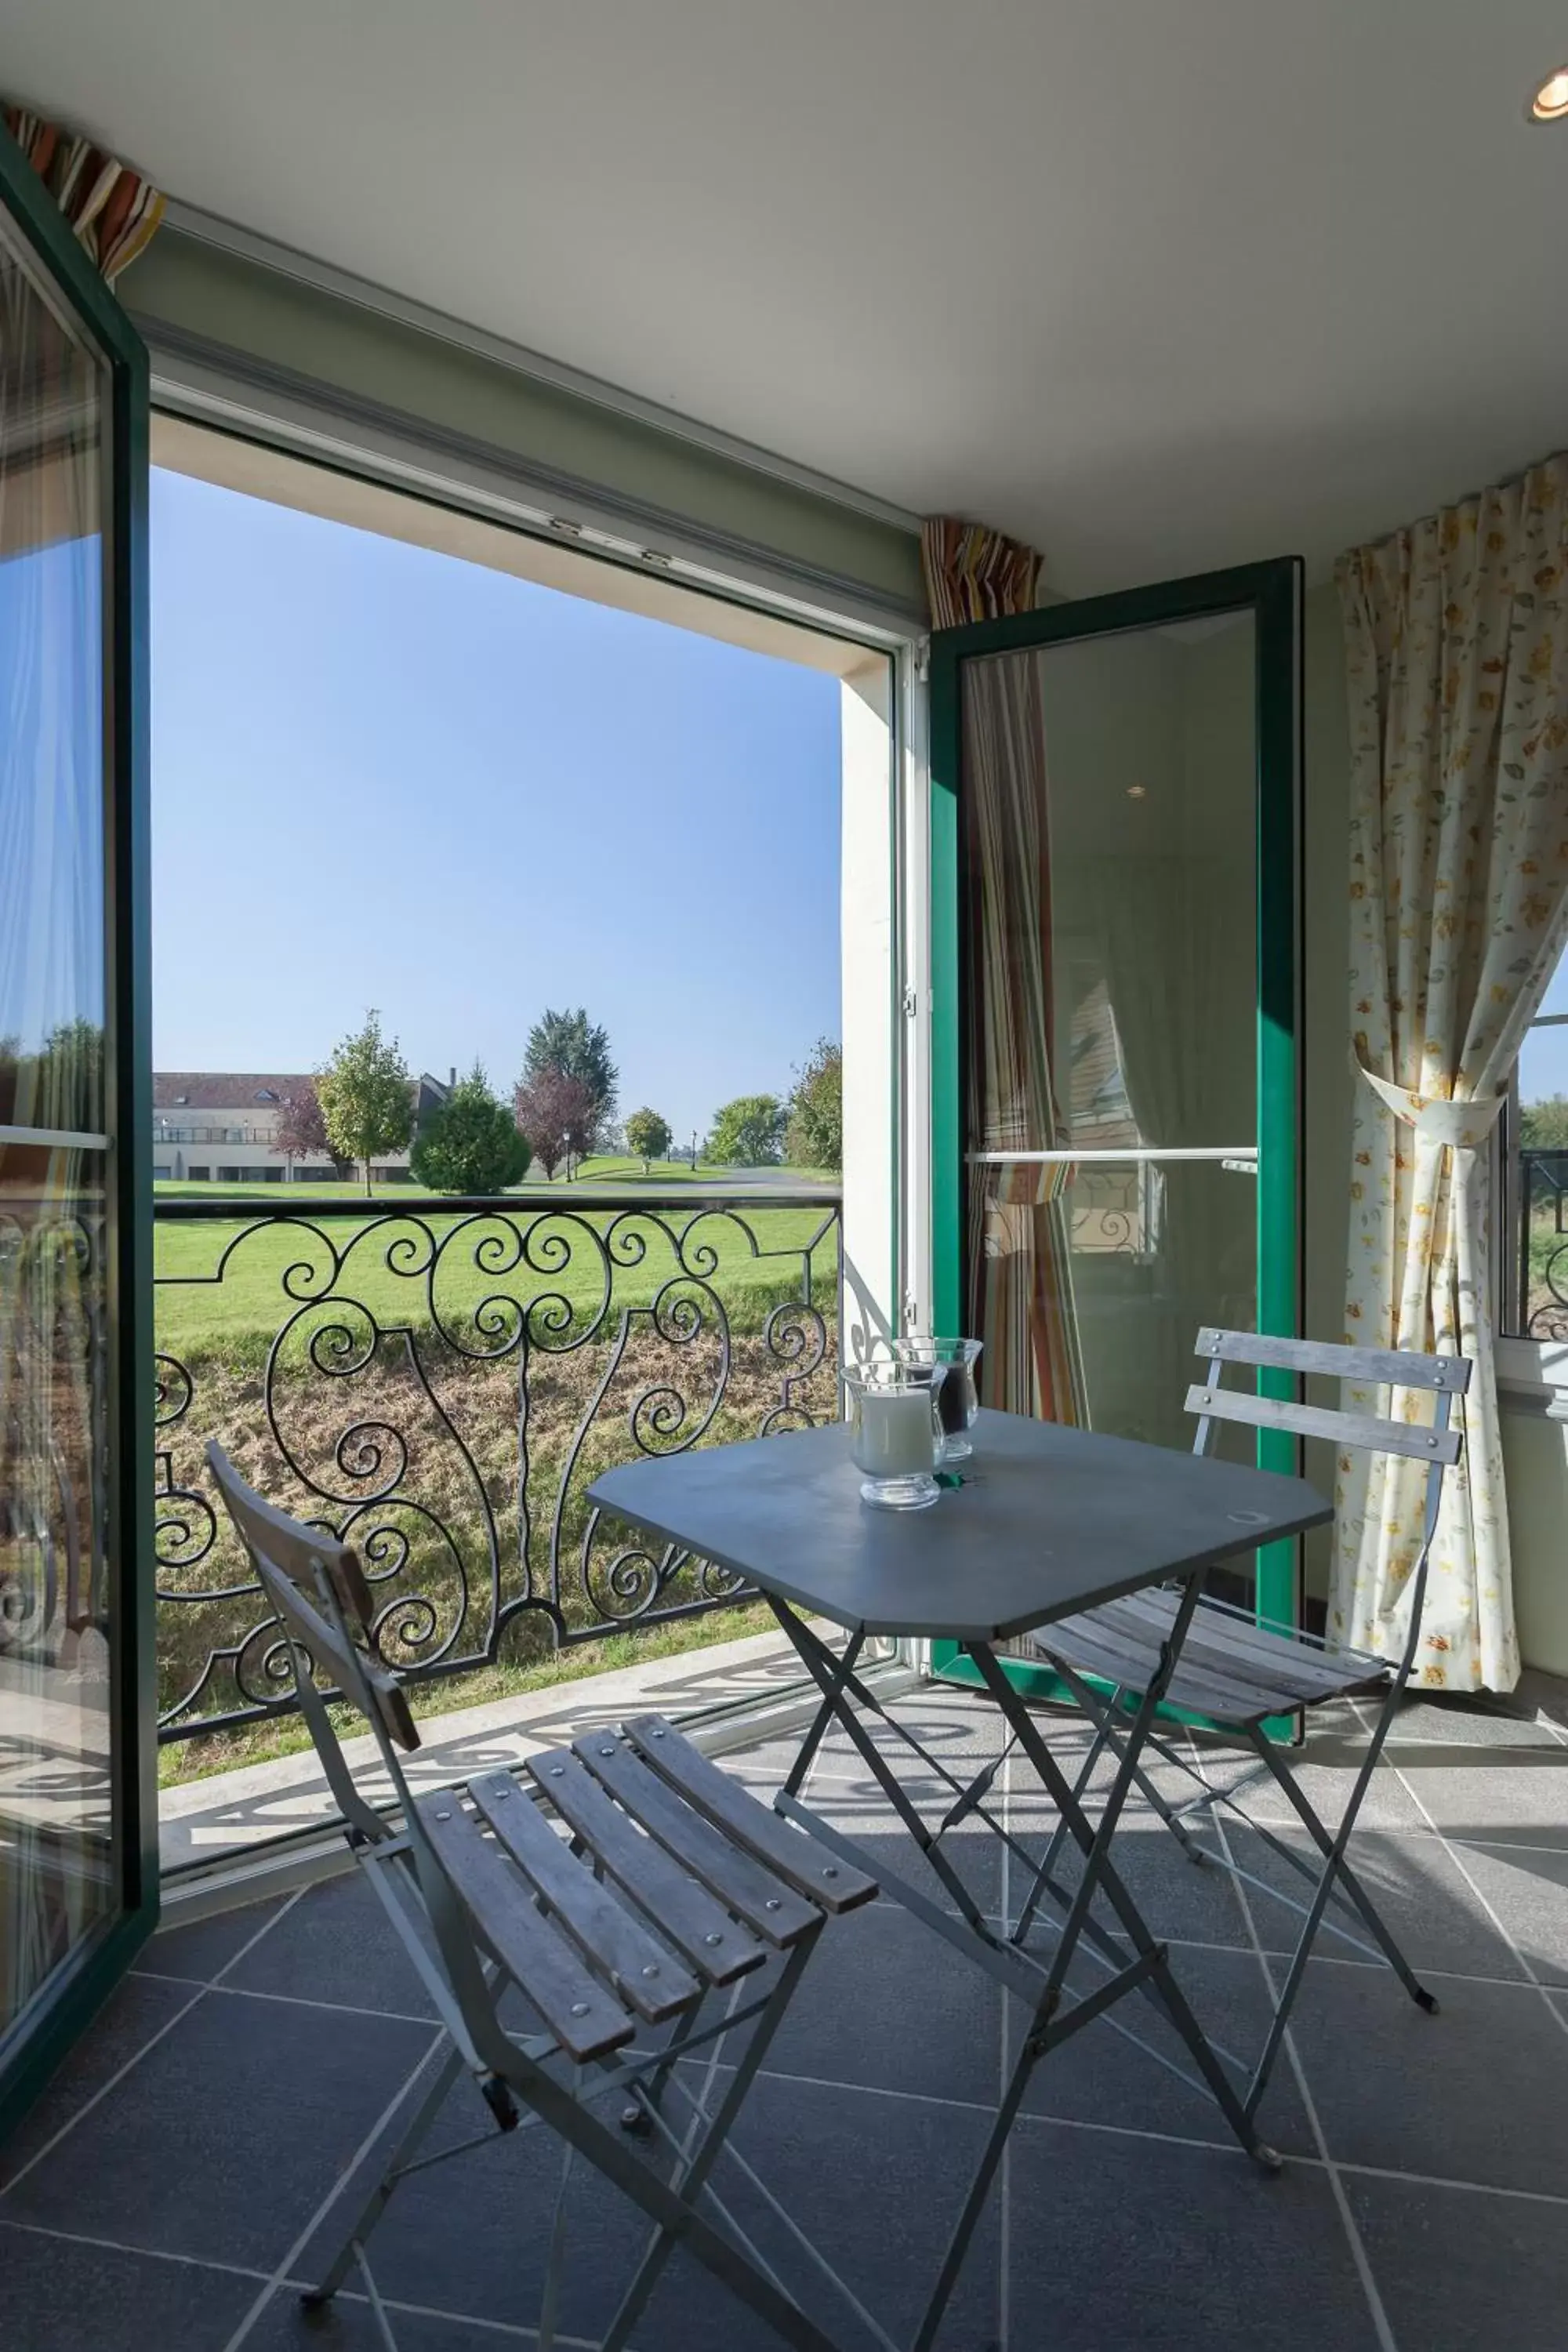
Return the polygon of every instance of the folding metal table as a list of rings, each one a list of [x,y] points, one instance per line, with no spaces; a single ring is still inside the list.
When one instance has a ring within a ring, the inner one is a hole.
[[[913,2347],[929,2352],[1034,2068],[1050,2051],[1135,1990],[1167,2016],[1244,2149],[1271,2169],[1280,2159],[1259,2137],[1218,2053],[1205,2034],[1110,1857],[1113,1834],[1208,1570],[1218,1562],[1328,1520],[1332,1507],[1303,1481],[1173,1450],[984,1410],[959,1483],[926,1511],[896,1514],[864,1505],[843,1423],[640,1460],[602,1474],[588,1490],[594,1505],[756,1584],[821,1692],[821,1703],[776,1804],[1024,2003],[1029,2022]],[[891,1715],[858,1670],[865,1642],[877,1635],[948,1641],[965,1650],[1085,1859],[1076,1886],[1049,1877],[1040,1891],[1060,1916],[1054,1949],[1037,1955],[987,1918],[941,1844],[944,1832],[971,1813],[1006,1843],[1034,1875],[1037,1864],[988,1810],[986,1775],[963,1782]],[[1093,1822],[996,1655],[996,1644],[1130,1593],[1171,1582],[1183,1595],[1158,1670],[1130,1723],[1119,1768]],[[801,1801],[799,1790],[832,1723],[840,1724],[947,1895],[952,1909],[886,1866]],[[955,1799],[935,1831],[924,1822],[862,1717],[879,1716]],[[1104,1971],[1090,1992],[1072,1992],[1067,1974],[1079,1948]],[[822,1639],[808,1618],[826,1619],[849,1635],[841,1654]],[[1117,1923],[1114,1931],[1093,1913],[1101,1895]]]

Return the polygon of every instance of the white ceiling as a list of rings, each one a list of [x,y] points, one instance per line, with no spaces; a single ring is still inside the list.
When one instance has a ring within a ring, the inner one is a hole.
[[[963,511],[1043,545],[1054,584],[1078,592],[1293,550],[1313,563],[1568,441],[1568,130],[1523,123],[1527,91],[1568,53],[1565,0],[0,0],[0,89],[83,121],[182,198],[916,509]]]

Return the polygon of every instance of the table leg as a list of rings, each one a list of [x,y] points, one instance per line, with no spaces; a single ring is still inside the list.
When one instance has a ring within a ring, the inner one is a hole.
[[[867,1639],[863,1630],[852,1633],[834,1673],[832,1689],[826,1690],[784,1784],[784,1792],[792,1797],[798,1795],[836,1712],[845,1685],[854,1678],[854,1669]],[[779,1605],[774,1603],[775,1617],[780,1614]]]
[[[896,1813],[973,1930],[990,1941],[982,1912],[907,1796],[900,1781],[847,1701],[847,1695],[860,1687],[851,1667],[837,1659],[784,1604],[770,1596],[773,1612],[823,1694],[824,1707],[841,1723]]]
[[[1235,2087],[1172,1975],[1163,1946],[1156,1943],[1110,1858],[1110,1843],[1159,1703],[1174,1667],[1204,1580],[1201,1571],[1191,1578],[1157,1672],[1126,1737],[1121,1761],[1098,1832],[1091,1827],[1060,1767],[988,1644],[966,1645],[981,1675],[1084,1855],[1083,1874],[1051,1972],[1058,1983],[1070,1955],[1069,1932],[1075,1944],[1095,1895],[1102,1892],[1137,1953],[1150,1962],[1150,1982],[1242,2147],[1268,2170],[1278,2170],[1281,2159],[1260,2138]]]
[[[962,1782],[902,1725],[866,1684],[828,1649],[788,1606],[770,1595],[773,1613],[812,1675],[858,1746],[862,1746],[849,1701],[885,1721],[926,1769],[952,1790],[966,1811],[973,1811],[1033,1882],[1032,1901],[1047,1893],[1062,1915],[1070,1911],[1074,1896],[1043,1867],[1037,1874],[1034,1859],[975,1794],[974,1781]],[[936,1851],[952,1822],[952,1811],[933,1832],[927,1830],[877,1753],[870,1759],[874,1773],[933,1869],[951,1885],[951,1875],[937,1859]],[[1083,1942],[1101,1967],[1119,1972],[1128,1969],[1134,1955],[1091,1916],[1082,1923]],[[852,1854],[845,1845],[846,1857],[874,1872],[900,1903],[933,1925],[939,1915],[931,1902],[863,1853]],[[799,1807],[787,1782],[775,1803],[831,1843],[836,1843],[805,1808]],[[973,1906],[963,1906],[963,1915],[990,1945],[999,1942],[982,1923],[976,1926]],[[1169,2067],[1172,2063],[1124,2027],[1116,2029]],[[1163,2013],[1163,2005],[1146,1986],[1145,1995]],[[1194,2080],[1177,2068],[1183,2080]]]

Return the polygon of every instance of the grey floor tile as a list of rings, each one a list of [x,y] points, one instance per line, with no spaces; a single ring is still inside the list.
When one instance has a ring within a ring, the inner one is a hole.
[[[852,1840],[862,1851],[867,1867],[875,1874],[891,1874],[947,1910],[959,1907],[952,1890],[927,1859],[878,1784],[868,1775],[862,1781],[821,1780],[813,1783],[806,1801],[814,1813],[838,1833]],[[979,1910],[988,1915],[999,1912],[1003,1893],[1002,1845],[984,1822],[973,1814],[942,1837],[941,1850],[944,1861]],[[950,1799],[916,1784],[908,1792],[927,1828],[935,1833],[948,1811]]]
[[[150,2042],[198,1995],[195,1987],[132,1977],[122,1979],[81,2040],[78,2042],[0,2150],[0,2199],[10,2182],[61,2129],[73,2124],[87,2102],[129,2063],[136,2063]]]
[[[910,2336],[988,2126],[984,2116],[838,2087],[763,2078],[753,2085],[736,2143],[777,2199],[900,2341]],[[379,2290],[399,2300],[530,2329],[538,2321],[550,2226],[563,2170],[560,2144],[542,2131],[527,2130],[403,2184],[371,2249]],[[572,2166],[567,2201],[567,2266],[559,2322],[563,2334],[599,2340],[647,2243],[648,2224],[580,2158]],[[672,2263],[633,2339],[639,2352],[760,2352],[773,2340],[699,2264]],[[714,2186],[766,2259],[831,2332],[856,2341],[855,2328],[732,2164],[721,2162]],[[943,2349],[982,2344],[995,2335],[996,2240],[993,2217],[980,2233]],[[331,2242],[325,2230],[300,2269],[307,2276]]]
[[[1111,1848],[1111,1864],[1153,1935],[1161,1938],[1243,1948],[1248,1945],[1246,1923],[1231,1874],[1216,1862],[1194,1863],[1163,1823],[1152,1813],[1130,1813],[1120,1823]],[[1029,1810],[1016,1803],[1009,1809],[1009,1823],[1036,1861],[1044,1861],[1047,1841],[1029,1826]],[[1052,1874],[1058,1885],[1076,1892],[1082,1866],[1077,1848],[1068,1843],[1058,1853]],[[1016,1919],[1028,1890],[1026,1874],[1011,1860],[1008,1879],[1009,1909]],[[1115,1927],[1115,1916],[1103,1895],[1098,1902],[1096,1915],[1108,1927]]]
[[[305,2308],[296,2285],[277,2289],[244,2341],[244,2352],[384,2352],[384,2342],[366,2299],[349,2291],[321,2310]],[[475,2352],[481,2343],[505,2352],[528,2352],[528,2344],[477,2328],[467,2315],[435,2317],[425,2312],[394,2311],[391,2315],[400,2352]]]
[[[1568,2034],[1534,1989],[1432,1978],[1441,2013],[1430,2017],[1405,1999],[1389,1976],[1369,1969],[1317,1964],[1309,1969],[1294,2016],[1297,2042],[1330,2155],[1343,2161],[1496,2188],[1559,2193],[1568,2174]]]
[[[913,2339],[989,2129],[987,2118],[886,2096],[767,2081],[758,2084],[742,2139],[742,2148],[793,2219],[868,2310],[899,2344]],[[734,2301],[688,2261],[673,2265],[635,2337],[637,2352],[773,2352],[775,2337],[742,2314],[738,2326]],[[758,2248],[826,2333],[847,2346],[870,2342],[842,2297],[821,2281],[775,2220],[730,2169],[723,2193]],[[999,2200],[992,2191],[936,2339],[938,2352],[990,2352],[999,2340]]]
[[[1391,1743],[1403,1748],[1409,1745],[1524,1748],[1554,1744],[1552,1728],[1522,1714],[1511,1714],[1482,1698],[1456,1695],[1450,1697],[1406,1696],[1397,1709],[1390,1733]]]
[[[7,2352],[220,2352],[258,2292],[259,2281],[217,2269],[79,2242],[0,2223],[0,2264]]]
[[[1380,2292],[1392,2316],[1399,2344],[1414,2352],[1476,2352],[1484,2346],[1549,2347],[1560,2345],[1568,2330],[1568,2217],[1562,2205],[1348,2175],[1341,2176]]]
[[[990,1978],[919,1920],[883,1899],[834,1924],[825,1933],[766,2060],[768,2071],[965,2102],[993,2103],[997,2095],[1002,1994]]]
[[[1351,1841],[1350,1858],[1370,1900],[1416,1973],[1432,1970],[1523,1980],[1523,1972],[1510,1948],[1439,1839],[1360,1832]],[[1237,1864],[1299,1903],[1311,1901],[1311,1886],[1252,1832],[1232,1829],[1226,1835]],[[1302,1922],[1285,1904],[1249,1885],[1247,1897],[1261,1941],[1269,1951],[1290,1952]],[[1355,1959],[1353,1948],[1333,1935],[1322,1934],[1317,1948],[1324,1953]],[[1316,1854],[1304,1832],[1277,1832],[1293,1850],[1311,1862]],[[1370,1946],[1371,1936],[1336,1903],[1335,1920]]]
[[[563,2179],[562,2144],[541,2127],[495,2137],[447,2166],[437,2166],[402,2183],[369,2248],[374,2273],[380,2292],[401,2301],[512,2326],[533,2327],[539,2317],[552,2214]],[[623,2199],[579,2158],[573,2166],[567,2189],[569,2263],[559,2324],[565,2334],[597,2339],[634,2268],[643,2226]],[[332,2258],[361,2200],[374,2185],[407,2109],[349,2181],[295,2264],[298,2280],[314,2281]],[[465,2076],[457,2083],[421,2150],[424,2154],[487,2128],[490,2118],[474,2085]],[[613,2125],[622,2104],[611,2094],[595,2105],[599,2117]]]
[[[1267,2177],[1242,2156],[1090,2134],[1026,2118],[1013,2139],[1009,2169],[1011,2281],[1015,2346],[1047,2345],[1056,2352],[1373,2352],[1378,2340],[1329,2182],[1320,2169],[1297,2164]],[[1026,2314],[1037,2333],[1023,2333],[1018,2315]]]
[[[228,1987],[417,2017],[435,2016],[434,2005],[371,1886],[358,1870],[308,1889],[260,1941],[231,1965],[224,1980]]]
[[[1391,1759],[1436,1828],[1447,1834],[1492,1844],[1517,1843],[1568,1849],[1568,1747],[1555,1742],[1535,1744],[1512,1739],[1469,1749],[1404,1743]]]
[[[9,2217],[197,2258],[267,2267],[279,2262],[430,2041],[429,2029],[392,2020],[284,2006],[241,1996],[205,1995],[99,2103],[91,2114],[90,2163],[69,2135],[9,2190],[3,2209]]]
[[[1209,2090],[1170,2071],[1173,2064],[1194,2075],[1193,2056],[1165,2015],[1135,1992],[1047,2056],[1037,2068],[1026,2095],[1026,2113],[1222,2143],[1232,2142],[1231,2128]],[[1231,2079],[1245,2083],[1268,2032],[1272,2001],[1257,1957],[1249,1952],[1177,1949],[1171,1953],[1172,1974],[1206,2036],[1241,2063]],[[1289,2066],[1281,2060],[1260,2113],[1259,2128],[1269,2143],[1289,2155],[1316,2152]],[[1070,1980],[1076,1993],[1092,1992],[1101,1975],[1079,1961]],[[1012,2046],[1016,2048],[1026,2021],[1020,2003],[1010,2003]],[[1140,2037],[1142,2048],[1129,2040],[1121,2026]]]
[[[1299,1790],[1331,1832],[1338,1832],[1364,1759],[1364,1738],[1318,1740],[1303,1750],[1285,1750],[1282,1756]],[[1430,1826],[1393,1764],[1382,1759],[1373,1771],[1357,1815],[1357,1830],[1379,1829],[1395,1832],[1420,1832]],[[1270,1825],[1300,1822],[1284,1790],[1265,1777],[1242,1792],[1243,1811]],[[1223,1817],[1228,1822],[1236,1818],[1228,1811]]]
[[[268,1928],[287,1906],[287,1897],[279,1897],[220,1912],[191,1923],[161,1927],[142,1949],[136,1965],[141,1971],[205,1982],[218,1976],[251,1941]]]
[[[1458,1864],[1472,1879],[1510,1937],[1542,1982],[1568,1987],[1568,1850],[1515,1845],[1489,1846],[1466,1843],[1454,1848]]]

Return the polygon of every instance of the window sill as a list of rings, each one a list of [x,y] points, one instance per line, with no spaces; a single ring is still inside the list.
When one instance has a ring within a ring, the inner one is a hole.
[[[1568,1340],[1499,1337],[1495,1342],[1496,1376],[1500,1397],[1506,1407],[1545,1413],[1551,1418],[1568,1420]]]

